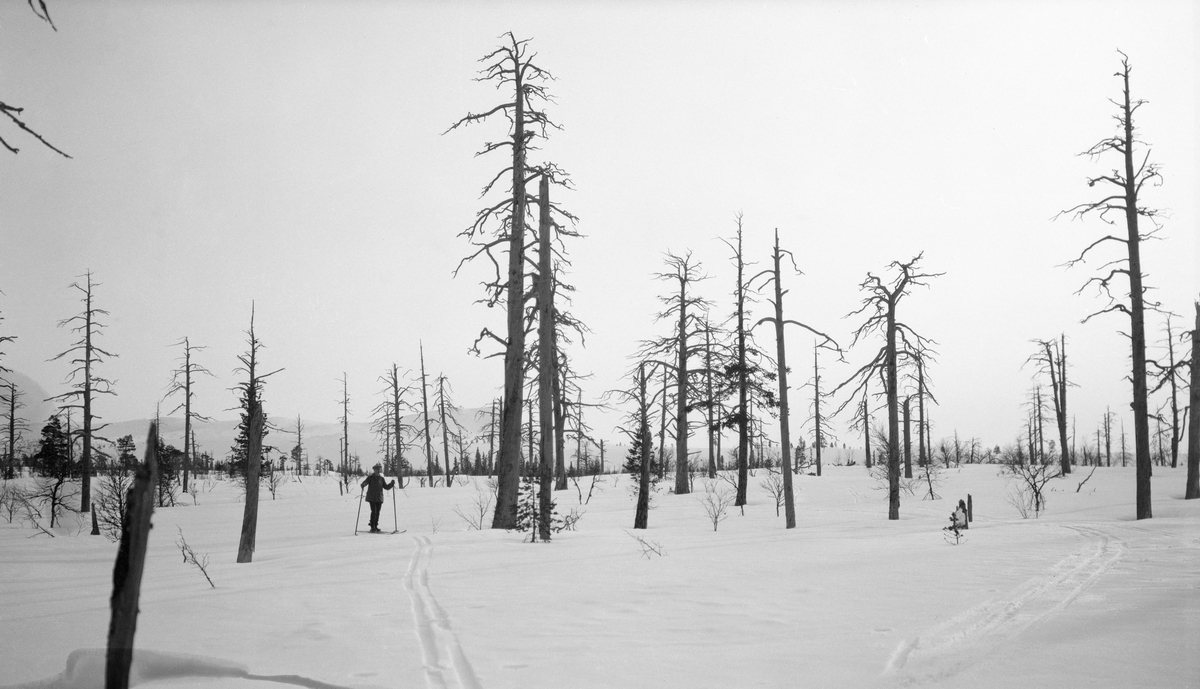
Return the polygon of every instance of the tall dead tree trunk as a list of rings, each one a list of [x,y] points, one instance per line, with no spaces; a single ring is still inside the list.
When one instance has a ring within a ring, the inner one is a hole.
[[[641,449],[638,498],[635,513],[634,529],[644,529],[648,528],[651,453],[652,437],[649,424],[649,403],[647,399],[647,376],[645,370],[645,362],[638,366],[639,434],[641,441]]]
[[[872,468],[872,464],[871,443],[870,438],[871,434],[869,414],[869,407],[866,392],[864,389],[863,402],[862,400],[861,411],[863,422],[864,439],[865,467],[868,469]]]
[[[439,375],[437,379],[438,389],[438,401],[440,425],[442,430],[443,452],[445,471],[444,483],[447,488],[452,487],[451,474],[452,476],[451,463],[451,456],[449,450],[449,434],[445,406],[446,395],[445,388],[445,375]]]
[[[551,237],[549,201],[549,179],[543,175],[539,182],[539,240],[537,286],[538,343],[539,422],[541,438],[541,448],[539,468],[539,506],[538,535],[544,542],[550,540],[553,502],[552,496],[555,464],[555,435],[553,426],[555,418],[555,405],[559,400],[556,388],[558,373],[555,365],[557,356],[554,344],[554,308],[553,261]],[[563,480],[565,484],[565,470]]]
[[[822,474],[822,449],[824,444],[822,434],[822,420],[820,406],[821,397],[818,353],[818,349],[814,346],[814,395],[813,399],[814,417],[814,443],[816,474],[819,478]]]
[[[902,409],[903,415],[903,448],[904,470],[904,478],[909,479],[913,478],[911,458],[911,441],[910,437],[911,419],[911,411],[910,407],[911,397],[906,396],[904,400]]]
[[[943,273],[922,273],[918,267],[923,254],[919,254],[908,262],[893,261],[889,266],[898,270],[898,276],[888,285],[880,278],[869,273],[859,288],[868,294],[862,301],[862,306],[848,316],[869,313],[865,322],[856,329],[852,346],[868,334],[877,333],[884,337],[884,345],[875,354],[872,359],[835,388],[834,393],[855,382],[850,400],[855,399],[858,393],[864,391],[871,376],[880,372],[884,380],[888,420],[888,486],[889,520],[899,520],[900,436],[900,421],[898,383],[898,355],[897,338],[904,338],[907,353],[923,352],[929,341],[897,318],[897,305],[914,286],[928,286],[928,280]],[[838,411],[850,402],[848,399]]]
[[[423,343],[420,343],[420,352],[423,427],[425,450],[427,465],[426,469],[430,487],[435,487],[435,477],[430,428],[427,381],[423,355]]]
[[[182,490],[187,493],[189,484],[189,476],[194,455],[191,451],[193,428],[193,420],[209,421],[210,419],[193,411],[192,404],[194,394],[192,390],[193,377],[198,374],[213,375],[206,368],[192,361],[193,352],[204,350],[206,347],[190,345],[189,338],[184,337],[177,344],[183,347],[182,365],[173,372],[172,380],[166,396],[182,392],[183,400],[170,414],[183,409],[185,425],[184,434]]]
[[[262,440],[265,433],[265,415],[262,408],[262,391],[265,378],[278,372],[282,369],[263,374],[259,370],[258,352],[264,346],[257,338],[254,327],[254,311],[253,307],[247,343],[249,347],[246,353],[238,357],[241,364],[238,370],[246,374],[247,380],[237,386],[242,395],[243,420],[245,432],[245,504],[237,557],[237,563],[250,563],[256,546],[256,536],[260,472],[261,468]]]
[[[144,451],[144,461],[136,470],[133,483],[125,500],[126,509],[122,519],[121,540],[113,571],[113,589],[110,601],[111,614],[107,640],[105,672],[105,689],[128,689],[142,580],[154,505],[154,492],[158,481],[157,470],[158,466],[157,449],[159,445],[157,425],[152,423],[149,430]]]
[[[928,461],[926,437],[927,433],[925,405],[925,399],[926,395],[924,373],[924,363],[921,359],[917,361],[918,384],[918,466],[925,467]]]
[[[669,375],[668,369],[664,365],[663,369],[662,394],[660,408],[660,426],[658,456],[658,477],[660,480],[664,477],[666,469],[667,459],[665,451],[665,433],[667,425],[667,414]]]
[[[1090,243],[1068,267],[1084,261],[1093,248],[1108,242],[1123,244],[1126,250],[1125,257],[1104,263],[1105,274],[1087,280],[1080,291],[1093,284],[1110,299],[1109,305],[1085,318],[1084,322],[1097,315],[1114,311],[1126,314],[1130,320],[1132,402],[1136,472],[1136,519],[1152,518],[1151,491],[1151,467],[1144,304],[1145,290],[1140,252],[1141,242],[1148,236],[1139,232],[1139,217],[1146,217],[1157,225],[1158,211],[1141,206],[1139,195],[1145,183],[1157,183],[1161,178],[1157,164],[1149,162],[1149,151],[1138,164],[1135,160],[1135,145],[1141,143],[1135,138],[1134,113],[1145,101],[1131,101],[1129,79],[1131,69],[1128,58],[1122,52],[1122,70],[1116,74],[1122,81],[1122,101],[1117,103],[1120,132],[1093,145],[1085,154],[1094,158],[1113,151],[1122,157],[1122,166],[1108,174],[1087,179],[1090,187],[1102,182],[1116,187],[1115,191],[1098,201],[1079,205],[1064,212],[1080,217],[1095,212],[1106,221],[1109,213],[1122,212],[1125,220],[1125,237],[1108,235]],[[1119,288],[1112,283],[1121,274],[1129,279],[1129,304],[1120,303],[1112,295]]]
[[[257,407],[251,421],[247,458],[246,490],[243,520],[240,536],[237,563],[251,563],[256,545],[256,534],[258,507],[259,481],[261,462],[262,439],[264,422],[261,409]]]
[[[1192,333],[1191,342],[1188,433],[1187,468],[1185,499],[1200,499],[1200,300],[1195,305],[1195,323]]]
[[[793,258],[790,252],[781,249],[779,242],[779,234],[776,228],[772,256],[772,269],[763,273],[769,275],[773,285],[773,298],[774,316],[761,319],[758,323],[773,322],[776,329],[776,365],[778,373],[778,399],[780,414],[781,471],[783,480],[785,516],[785,528],[795,528],[796,523],[793,481],[788,389],[785,338],[785,325],[790,324],[797,325],[825,338],[826,343],[832,342],[831,338],[803,323],[793,320],[785,320],[783,310],[783,297],[787,291],[782,289],[781,272],[781,262],[784,255]],[[814,347],[814,363],[816,360],[816,351]],[[820,424],[818,407],[818,429]]]
[[[71,326],[71,330],[81,338],[66,350],[49,360],[55,361],[68,356],[72,357],[69,361],[74,367],[68,375],[67,380],[74,389],[69,392],[52,397],[48,401],[77,399],[76,404],[64,406],[80,409],[82,413],[82,428],[79,432],[82,442],[82,453],[79,466],[81,476],[80,511],[86,514],[91,508],[92,442],[94,433],[104,427],[93,425],[97,417],[93,412],[94,397],[99,394],[113,394],[111,381],[95,375],[92,369],[106,358],[116,356],[98,347],[96,340],[106,326],[97,319],[102,315],[108,315],[107,311],[94,307],[94,289],[100,285],[92,281],[92,274],[89,270],[82,276],[84,284],[74,283],[69,286],[81,292],[85,308],[81,314],[58,322],[59,327]]]
[[[720,451],[715,449],[715,435],[717,431],[714,415],[716,406],[714,395],[711,331],[706,322],[705,333],[705,376],[707,423],[708,457],[708,476],[711,480],[716,478],[717,464],[717,455]]]

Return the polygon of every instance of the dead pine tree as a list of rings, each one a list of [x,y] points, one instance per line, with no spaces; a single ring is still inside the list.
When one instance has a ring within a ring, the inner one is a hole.
[[[700,372],[689,369],[690,360],[702,352],[700,338],[704,331],[704,316],[712,303],[695,294],[696,285],[709,278],[700,263],[693,258],[690,251],[679,254],[668,251],[663,258],[665,270],[653,274],[653,279],[670,284],[670,289],[657,297],[663,308],[656,314],[655,320],[671,323],[672,334],[641,342],[638,354],[640,359],[658,361],[663,371],[664,392],[669,379],[674,383],[673,415],[675,446],[675,473],[674,490],[676,494],[690,494],[688,443],[690,432],[688,415],[695,403],[692,378]],[[667,417],[667,405],[664,394],[661,416],[662,421],[659,453],[665,453],[665,421]],[[665,471],[665,455],[660,458],[660,471]]]
[[[501,39],[505,42],[480,60],[484,65],[477,80],[494,84],[499,91],[510,95],[499,104],[479,113],[470,113],[451,126],[447,131],[500,116],[508,123],[507,137],[487,143],[477,156],[505,149],[510,157],[505,167],[484,186],[481,196],[487,196],[498,182],[507,176],[511,183],[502,198],[479,211],[473,223],[460,234],[468,239],[475,250],[458,265],[484,255],[495,268],[495,276],[485,284],[487,305],[492,306],[505,301],[506,331],[502,338],[485,329],[479,337],[495,340],[504,351],[504,384],[499,451],[497,461],[497,494],[492,528],[515,528],[520,465],[526,344],[526,229],[528,218],[527,184],[539,173],[527,163],[527,153],[546,137],[548,129],[558,129],[542,108],[550,99],[545,84],[554,77],[535,63],[529,40],[519,40],[509,31]],[[497,251],[507,251],[506,274],[501,276],[501,262],[493,253]]]
[[[1069,267],[1085,262],[1094,249],[1111,242],[1124,246],[1124,254],[1103,264],[1101,274],[1088,279],[1076,294],[1093,287],[1109,301],[1105,307],[1088,315],[1083,322],[1105,313],[1122,312],[1129,318],[1129,338],[1131,350],[1131,371],[1136,477],[1136,519],[1152,518],[1151,493],[1151,466],[1145,325],[1146,293],[1141,257],[1141,243],[1157,234],[1159,211],[1145,207],[1140,196],[1146,184],[1159,185],[1162,178],[1157,164],[1149,161],[1149,150],[1139,156],[1138,146],[1143,144],[1135,135],[1134,114],[1146,101],[1131,99],[1129,80],[1131,69],[1128,56],[1120,52],[1122,69],[1114,75],[1122,80],[1122,100],[1111,102],[1118,108],[1119,132],[1101,140],[1082,154],[1094,159],[1113,154],[1120,155],[1121,167],[1087,180],[1089,188],[1098,184],[1111,192],[1098,200],[1081,204],[1061,212],[1079,218],[1094,215],[1112,226],[1118,223],[1109,216],[1119,214],[1124,221],[1124,233],[1109,234],[1092,242],[1074,259],[1065,263]],[[1118,301],[1112,290],[1122,290],[1115,283],[1123,274],[1128,280],[1128,304]],[[1143,233],[1139,228],[1139,218],[1147,218],[1154,226],[1153,230]]]
[[[650,422],[650,411],[655,402],[653,394],[649,392],[649,370],[656,363],[642,360],[627,375],[632,381],[632,389],[612,390],[605,393],[604,398],[619,402],[634,403],[635,409],[626,416],[627,424],[619,429],[631,440],[631,452],[638,452],[637,496],[634,529],[648,529],[649,504],[652,487],[652,453],[653,437]]]
[[[70,287],[80,292],[84,306],[82,313],[60,321],[58,327],[67,327],[80,338],[69,347],[49,361],[56,361],[66,357],[73,367],[65,380],[73,390],[50,398],[46,401],[65,402],[60,406],[81,410],[83,428],[76,432],[81,440],[82,452],[79,464],[81,477],[80,512],[90,512],[91,497],[92,451],[94,433],[103,429],[103,425],[96,427],[95,422],[99,417],[95,415],[93,406],[96,395],[105,394],[113,395],[112,381],[96,375],[95,367],[107,358],[116,356],[98,346],[97,339],[106,327],[98,318],[110,314],[94,305],[94,290],[101,284],[93,282],[92,274],[89,270],[82,277],[82,282],[71,283]]]
[[[262,408],[262,393],[265,379],[283,370],[279,369],[263,374],[260,369],[259,354],[264,345],[257,337],[254,327],[254,309],[253,304],[250,326],[246,332],[248,350],[237,357],[241,365],[234,371],[245,375],[247,379],[233,388],[239,393],[243,430],[245,437],[245,504],[237,557],[237,563],[250,563],[256,546],[256,538],[259,484],[259,475],[261,470],[262,442],[265,431],[265,415]]]
[[[349,489],[349,476],[352,471],[350,459],[351,455],[348,440],[348,405],[349,401],[348,392],[348,380],[345,371],[340,381],[343,385],[342,396],[337,402],[342,409],[342,414],[339,418],[342,428],[342,434],[339,445],[341,450],[341,455],[339,459],[342,481]]]
[[[420,343],[420,370],[422,407],[421,411],[426,463],[426,474],[431,488],[435,486],[434,464],[430,428],[431,420],[428,399],[428,386],[423,354],[423,343]]]
[[[769,322],[774,324],[776,339],[776,366],[778,378],[778,396],[780,424],[781,469],[785,512],[785,528],[790,529],[796,526],[789,417],[788,390],[785,345],[785,325],[794,325],[805,329],[825,340],[817,347],[831,345],[835,351],[839,349],[832,338],[804,323],[784,318],[783,298],[787,291],[782,288],[781,267],[783,256],[788,257],[796,274],[800,272],[791,251],[780,249],[778,229],[775,229],[772,257],[772,267],[755,277],[766,276],[773,285],[773,297],[767,298],[774,310],[774,314],[760,319],[756,325]],[[814,347],[814,363],[818,348]],[[818,429],[820,423],[818,410]],[[820,471],[818,462],[818,476]]]
[[[813,377],[803,387],[812,386],[813,394],[811,409],[812,413],[814,459],[816,476],[822,476],[822,449],[827,446],[832,447],[832,442],[836,441],[829,416],[822,413],[821,403],[826,394],[822,393],[821,382],[821,368],[819,364],[819,350],[823,347],[828,348],[828,343],[814,342],[813,355]]]
[[[1167,359],[1165,363],[1150,358],[1147,363],[1155,369],[1154,377],[1158,381],[1148,394],[1153,395],[1165,387],[1169,392],[1167,403],[1169,414],[1168,420],[1170,460],[1172,469],[1178,466],[1179,447],[1182,441],[1187,411],[1186,405],[1181,414],[1178,399],[1180,385],[1186,385],[1183,375],[1183,369],[1187,362],[1185,359],[1177,359],[1175,349],[1175,334],[1170,320],[1177,315],[1166,311],[1164,328]]]
[[[376,418],[375,428],[388,434],[390,439],[389,444],[392,455],[387,458],[395,468],[399,488],[404,488],[402,467],[404,463],[403,453],[405,445],[404,438],[405,432],[412,432],[412,427],[401,422],[403,412],[411,409],[411,405],[404,396],[411,391],[411,385],[404,384],[404,378],[399,374],[397,365],[393,363],[384,375],[378,379],[384,383],[383,395],[384,399],[375,409]]]
[[[128,492],[122,519],[120,544],[113,570],[113,589],[110,601],[110,621],[107,638],[105,673],[105,689],[128,689],[142,580],[154,505],[154,493],[157,482],[157,450],[159,446],[157,424],[151,423],[146,442],[144,461],[137,467],[132,485]]]
[[[165,397],[181,393],[183,398],[179,405],[168,413],[173,414],[182,409],[184,413],[185,428],[184,435],[182,489],[185,494],[188,492],[192,455],[191,451],[192,425],[193,420],[207,422],[210,418],[197,413],[191,408],[194,395],[192,390],[193,376],[200,375],[212,376],[211,372],[201,365],[192,361],[193,352],[202,351],[206,347],[190,345],[190,340],[186,336],[175,344],[183,347],[182,364],[172,373],[172,379]]]
[[[754,301],[754,292],[746,273],[748,265],[743,248],[743,216],[739,213],[736,217],[736,230],[733,239],[720,239],[732,252],[731,260],[735,268],[734,311],[730,318],[733,341],[730,355],[724,366],[723,394],[736,395],[736,406],[725,411],[721,423],[726,427],[738,430],[738,468],[737,491],[734,506],[741,507],[747,503],[747,494],[750,446],[752,397],[758,396],[768,406],[774,406],[775,393],[767,387],[767,379],[775,377],[764,372],[762,364],[765,357],[756,344],[747,321],[751,317],[749,310]]]
[[[1058,435],[1060,450],[1060,471],[1064,476],[1070,473],[1072,459],[1068,451],[1067,422],[1067,389],[1068,383],[1065,347],[1065,333],[1057,340],[1033,340],[1038,350],[1027,359],[1027,363],[1034,363],[1039,373],[1050,376],[1051,399]]]
[[[1185,499],[1200,499],[1200,301],[1195,302],[1195,324],[1190,334],[1191,338],[1188,434],[1187,467]]]
[[[0,472],[0,480],[8,480],[16,477],[15,447],[20,436],[18,431],[27,430],[28,426],[27,422],[18,415],[18,411],[26,406],[19,399],[25,394],[11,381],[6,381],[0,378],[0,404],[0,418],[3,418],[6,437],[6,445],[4,457],[4,464]]]
[[[435,401],[438,411],[439,426],[442,438],[445,469],[444,485],[449,488],[453,485],[452,479],[453,469],[451,462],[450,445],[451,438],[457,438],[462,432],[461,426],[457,419],[459,408],[453,401],[451,397],[452,389],[447,377],[440,372],[435,381],[436,388]]]
[[[834,389],[835,394],[844,388],[851,388],[850,398],[839,407],[835,414],[839,413],[864,390],[871,376],[876,373],[883,379],[888,417],[887,437],[889,520],[899,520],[900,439],[899,434],[900,417],[898,382],[899,354],[906,343],[920,344],[927,341],[897,317],[898,305],[915,286],[927,287],[929,280],[945,273],[926,273],[919,265],[924,252],[905,262],[893,261],[888,267],[896,271],[896,276],[886,283],[879,276],[869,273],[860,285],[860,290],[866,293],[859,308],[846,317],[865,315],[865,320],[854,332],[851,347],[873,334],[882,336],[884,343],[870,360]]]

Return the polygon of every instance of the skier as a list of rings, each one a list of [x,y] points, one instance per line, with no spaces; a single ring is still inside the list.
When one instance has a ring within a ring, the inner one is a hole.
[[[380,533],[381,531],[378,527],[378,522],[383,502],[383,489],[392,490],[395,481],[385,482],[382,472],[382,465],[377,463],[373,468],[373,473],[366,478],[359,486],[366,489],[366,500],[370,506],[370,514],[369,525],[371,533]]]

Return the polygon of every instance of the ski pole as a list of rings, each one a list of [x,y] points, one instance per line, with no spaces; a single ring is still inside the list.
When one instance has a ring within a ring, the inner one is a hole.
[[[361,487],[360,490],[360,499],[356,516],[356,523],[355,528],[354,535],[357,535],[358,527],[359,522],[361,514],[362,497],[363,495]]]
[[[392,490],[393,500],[394,528],[394,533],[399,533],[398,524],[398,520],[396,508],[395,493],[395,489]]]

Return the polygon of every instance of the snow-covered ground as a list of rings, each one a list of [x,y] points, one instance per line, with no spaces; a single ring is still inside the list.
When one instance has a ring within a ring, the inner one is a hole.
[[[581,506],[576,487],[556,494],[560,513],[583,511],[577,531],[560,533],[551,544],[526,544],[519,533],[471,530],[454,509],[469,513],[479,493],[474,485],[432,489],[409,487],[395,498],[401,535],[353,535],[359,493],[341,497],[333,478],[307,478],[284,485],[276,501],[263,494],[254,563],[235,564],[242,505],[227,482],[198,493],[198,504],[156,510],[137,630],[136,682],[145,687],[266,687],[265,679],[311,687],[563,688],[586,687],[1200,687],[1200,501],[1183,502],[1184,470],[1154,469],[1154,520],[1133,521],[1133,469],[1101,469],[1077,492],[1086,469],[1053,483],[1042,518],[1021,520],[994,465],[947,470],[937,502],[905,496],[899,522],[886,521],[886,498],[862,467],[831,467],[822,477],[798,476],[798,528],[786,531],[758,470],[744,516],[733,510],[715,533],[701,503],[701,481],[693,495],[658,494],[647,531],[635,533],[628,477],[602,479],[589,503]],[[106,637],[114,543],[63,527],[54,539],[0,520],[0,686],[102,688],[102,648]],[[963,544],[951,545],[942,537],[953,503],[972,493],[976,517]],[[215,590],[179,553],[180,532],[199,555],[207,554]],[[389,495],[382,522],[391,531],[394,513]],[[644,555],[638,534],[663,553]]]

